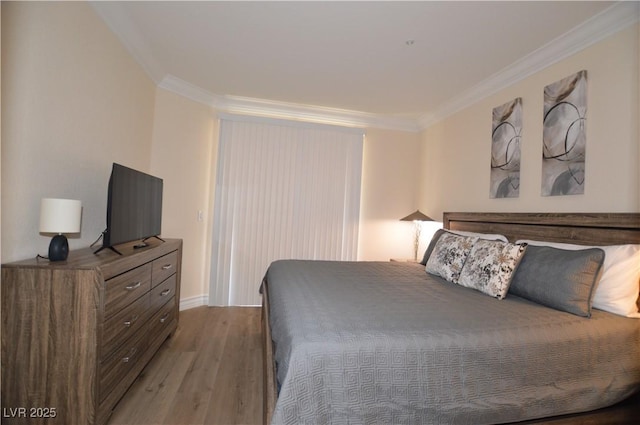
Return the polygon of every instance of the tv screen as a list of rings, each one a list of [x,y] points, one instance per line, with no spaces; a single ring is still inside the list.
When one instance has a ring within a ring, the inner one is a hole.
[[[163,179],[114,163],[111,174],[108,187],[107,216],[107,227],[103,235],[103,248],[112,248],[116,245],[136,240],[143,241],[148,238],[160,235],[161,229]]]

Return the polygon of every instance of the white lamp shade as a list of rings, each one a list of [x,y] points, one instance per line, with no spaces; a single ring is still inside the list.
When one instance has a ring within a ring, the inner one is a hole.
[[[40,228],[40,232],[45,233],[79,233],[81,224],[81,212],[82,208],[81,201],[64,199],[43,198],[41,201]]]

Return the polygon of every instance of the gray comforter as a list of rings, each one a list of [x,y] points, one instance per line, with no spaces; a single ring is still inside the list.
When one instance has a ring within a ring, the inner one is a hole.
[[[287,260],[274,262],[265,275],[270,304],[270,320],[279,388],[279,395],[272,420],[273,424],[480,424],[508,422],[595,409],[613,404],[640,389],[640,320],[624,318],[596,310],[590,319],[554,310],[511,295],[499,300],[426,274],[422,266],[409,263],[385,262],[335,262]]]

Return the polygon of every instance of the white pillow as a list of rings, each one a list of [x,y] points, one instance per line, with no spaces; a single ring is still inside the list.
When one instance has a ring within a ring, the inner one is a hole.
[[[592,307],[626,317],[640,318],[637,303],[640,287],[640,245],[631,245],[589,246],[572,244],[527,240],[520,240],[515,243],[527,243],[531,245],[544,246],[570,250],[578,250],[596,247],[604,250],[605,256],[602,275],[595,292],[592,303]]]
[[[446,229],[448,232],[463,236],[472,237],[476,237],[480,239],[489,240],[495,240],[505,242],[509,242],[505,235],[497,234],[489,234],[473,232]]]

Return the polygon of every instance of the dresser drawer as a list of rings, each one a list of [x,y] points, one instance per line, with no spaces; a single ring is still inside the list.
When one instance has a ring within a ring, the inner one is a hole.
[[[159,285],[153,288],[150,294],[150,310],[152,314],[161,306],[165,304],[169,299],[173,298],[176,292],[176,275],[174,274]]]
[[[148,327],[144,326],[131,338],[102,363],[100,378],[100,401],[102,402],[109,393],[119,384],[124,381],[134,381],[132,377],[127,375],[134,370],[137,362],[144,356],[147,349],[148,341]]]
[[[174,324],[174,320],[177,316],[177,311],[175,305],[175,298],[172,297],[168,303],[164,304],[157,313],[153,316],[149,322],[149,335],[156,335],[163,334],[165,329]]]
[[[150,302],[149,293],[147,293],[120,311],[116,313],[104,323],[103,334],[102,353],[101,358],[105,358],[115,350],[122,345],[122,343],[134,334],[142,327],[147,319]]]
[[[177,250],[153,261],[152,282],[152,287],[154,287],[162,282],[170,276],[176,273],[177,269],[177,263],[178,259]]]
[[[151,279],[152,263],[148,263],[106,281],[105,313],[104,316],[107,319],[114,314],[141,296],[148,292],[151,288]]]

